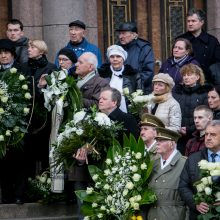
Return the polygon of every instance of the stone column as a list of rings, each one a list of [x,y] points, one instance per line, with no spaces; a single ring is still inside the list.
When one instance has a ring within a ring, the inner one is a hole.
[[[210,1],[207,1],[207,32],[213,35],[218,38],[218,39],[220,43],[220,12],[220,1],[218,0],[214,0]]]
[[[57,51],[66,45],[69,40],[68,24],[72,21],[76,20],[80,20],[84,22],[87,26],[87,39],[93,43],[97,45],[97,23],[96,12],[97,14],[96,5],[96,0],[67,0],[63,1],[59,0],[48,0],[43,2],[43,39],[47,42],[49,49],[49,57],[53,61]]]
[[[69,40],[68,33],[68,24],[72,21],[77,20],[82,20],[87,26],[87,34],[86,38],[91,42],[98,45],[97,15],[97,5],[96,0],[37,0],[33,1],[27,0],[17,0],[12,2],[13,6],[13,18],[19,19],[24,23],[26,35],[30,38],[39,39],[43,39],[47,43],[49,51],[48,58],[49,56],[49,60],[53,62],[57,51],[66,45]]]

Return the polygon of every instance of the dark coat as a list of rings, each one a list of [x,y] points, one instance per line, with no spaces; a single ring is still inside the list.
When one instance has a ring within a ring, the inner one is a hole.
[[[142,39],[138,38],[125,45],[119,45],[121,46],[127,51],[128,55],[127,60],[126,58],[125,64],[129,64],[130,65],[139,73],[140,73],[142,83],[142,87],[144,91],[145,94],[149,94],[152,90],[152,81],[154,73],[154,56],[152,48],[150,43],[149,42]]]
[[[182,114],[182,127],[186,127],[188,135],[195,131],[194,119],[193,114],[195,108],[200,105],[208,105],[208,100],[207,102],[208,97],[208,93],[211,88],[211,86],[207,84],[203,85],[204,86],[198,85],[197,85],[193,87],[184,87],[186,86],[179,84],[181,85],[177,85],[173,93],[174,98],[179,102]]]
[[[197,152],[203,148],[205,147],[205,135],[204,135],[200,137],[200,133],[199,131],[195,131],[193,134],[193,138],[189,139],[188,143],[187,141],[186,147],[185,156],[187,156],[187,157],[193,153]]]
[[[124,67],[124,71],[122,73],[123,84],[123,88],[128,88],[130,93],[132,93],[136,91],[138,89],[142,89],[140,74],[135,71],[130,65],[126,64]],[[103,64],[99,69],[98,67],[98,71],[100,75],[100,76],[108,80],[109,83],[110,81],[112,76],[112,72],[110,68],[110,64],[109,63],[105,63],[107,64]]]
[[[123,133],[124,133],[129,137],[130,134],[134,134],[133,135],[136,139],[137,140],[139,136],[139,130],[138,125],[135,118],[130,114],[129,113],[125,113],[118,108],[117,108],[114,110],[108,115],[110,119],[114,121],[119,121],[117,122],[122,123],[123,127],[124,130],[119,133],[118,136],[119,141],[122,145],[123,141]]]
[[[213,85],[220,86],[220,62],[212,64],[209,68],[211,76],[211,81]]]
[[[168,58],[162,65],[159,71],[161,73],[168,73],[173,79],[176,85],[182,82],[182,77],[180,73],[180,68],[187,64],[191,63],[195,64],[199,66],[200,65],[197,60],[193,57],[191,56],[187,56],[182,62],[178,63],[175,62],[173,57]]]
[[[21,64],[28,62],[28,43],[29,39],[25,37],[22,37],[22,38],[15,42],[16,52],[16,61]]]
[[[80,90],[82,93],[83,101],[83,105],[85,108],[89,108],[94,105],[98,105],[100,93],[102,88],[107,87],[108,85],[108,81],[102,78],[97,74],[96,75],[83,85],[80,89]]]
[[[194,56],[196,59],[200,64],[205,74],[205,75],[207,82],[211,82],[210,75],[210,73],[208,69],[211,64],[218,62],[220,62],[220,45],[218,41],[215,37],[211,35],[206,32],[202,31],[200,35],[198,37],[194,37],[193,33],[187,32],[177,38],[182,37],[188,39],[191,43],[193,47]]]
[[[190,209],[190,214],[189,219],[192,220],[196,220],[199,213],[196,209],[196,205],[192,196],[196,194],[196,189],[193,185],[195,182],[199,180],[200,176],[200,171],[198,166],[198,162],[204,159],[208,161],[208,157],[207,148],[203,148],[202,150],[191,155],[190,155],[186,161],[185,165],[182,172],[180,176],[179,189],[180,194],[183,200]]]
[[[220,120],[220,110],[216,110],[214,111],[213,112],[213,120]]]

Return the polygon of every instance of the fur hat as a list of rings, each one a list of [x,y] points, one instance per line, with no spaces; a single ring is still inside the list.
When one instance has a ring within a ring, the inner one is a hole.
[[[69,58],[72,62],[72,63],[76,63],[77,61],[77,57],[74,51],[68,48],[63,48],[59,51],[58,56],[60,55],[64,55]]]
[[[108,59],[109,59],[111,55],[118,55],[122,57],[124,61],[127,59],[127,53],[121,46],[115,45],[110,45],[112,46],[108,47],[107,51],[107,55]]]
[[[121,24],[120,24],[118,29],[115,31],[129,31],[137,33],[137,27],[135,23],[133,22],[126,22]]]
[[[74,21],[70,23],[69,22],[69,27],[76,26],[81,28],[85,30],[86,29],[86,25],[81,21],[80,20],[76,20]]]
[[[14,42],[8,39],[1,39],[0,42],[0,49],[4,49],[11,52],[15,57],[16,55],[15,49],[16,50]]]
[[[157,74],[153,77],[152,83],[153,82],[162,82],[166,84],[172,89],[175,85],[175,83],[172,77],[170,77],[170,75],[166,73],[159,73]]]

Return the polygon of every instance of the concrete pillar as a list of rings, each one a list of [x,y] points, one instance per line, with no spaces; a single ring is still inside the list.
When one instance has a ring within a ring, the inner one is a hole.
[[[27,0],[18,0],[12,1],[13,7],[13,18],[18,18],[24,23],[26,35],[30,38],[39,39],[43,39],[47,43],[49,50],[49,55],[48,53],[49,60],[53,62],[57,51],[66,45],[69,40],[68,33],[68,25],[70,22],[78,19],[83,21],[87,26],[87,34],[86,38],[91,42],[98,45],[97,15],[97,5],[96,0],[37,0],[33,1]]]
[[[208,33],[212,34],[213,35],[218,38],[219,42],[220,42],[220,9],[220,1],[218,0],[214,0],[210,1],[207,1],[207,29]]]

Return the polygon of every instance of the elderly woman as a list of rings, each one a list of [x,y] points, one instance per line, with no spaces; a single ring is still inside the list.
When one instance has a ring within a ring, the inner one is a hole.
[[[181,38],[179,38],[175,40],[175,41],[172,48],[172,56],[170,57],[163,63],[159,72],[161,72],[168,73],[173,79],[175,83],[175,85],[177,85],[182,82],[182,77],[180,73],[180,68],[187,64],[192,63],[198,65],[200,65],[199,64],[192,55],[193,53],[193,51],[191,43],[187,39]]]
[[[205,84],[205,80],[204,75],[202,69],[198,66],[194,64],[187,64],[181,68],[180,72],[182,76],[183,80],[183,84],[178,84],[173,92],[174,99],[175,98],[179,103],[181,108],[182,116],[182,123],[181,128],[179,131],[183,136],[178,143],[178,147],[182,154],[185,150],[185,146],[186,142],[190,139],[192,134],[196,129],[194,123],[194,121],[193,112],[196,107],[200,105],[208,105],[208,100],[207,102],[208,94],[209,89],[210,90],[211,86]]]
[[[56,69],[55,65],[49,62],[46,56],[48,49],[46,43],[42,40],[30,40],[28,46],[28,62],[23,64],[24,72],[25,70],[26,75],[31,76],[31,82],[33,90],[34,108],[32,119],[29,128],[29,132],[26,137],[25,144],[28,162],[28,175],[32,177],[36,176],[36,169],[38,173],[44,171],[49,166],[48,161],[49,144],[50,128],[50,121],[46,120],[51,118],[50,117],[45,109],[44,104],[44,99],[43,95],[38,87],[39,81],[43,74],[49,74]]]
[[[152,106],[151,113],[155,115],[157,117],[164,123],[166,128],[167,128],[174,131],[179,131],[179,130],[181,126],[181,111],[179,103],[173,98],[171,91],[175,84],[172,78],[168,74],[162,73],[158,73],[160,74],[155,75],[152,81],[153,83],[153,93],[155,97],[154,100],[154,105]]]
[[[120,109],[125,112],[127,112],[127,107],[125,98],[123,95],[123,88],[127,88],[129,89],[129,93],[134,93],[137,89],[141,89],[141,79],[139,74],[129,65],[128,64],[124,65],[124,63],[127,58],[127,53],[121,46],[115,45],[111,45],[107,50],[107,56],[109,60],[110,63],[106,63],[101,66],[98,70],[99,73],[101,77],[106,78],[109,82],[110,87],[115,88],[120,91],[122,95],[122,99]]]
[[[210,109],[212,109],[213,113],[213,120],[220,120],[220,86],[214,86],[208,93],[208,104]]]

